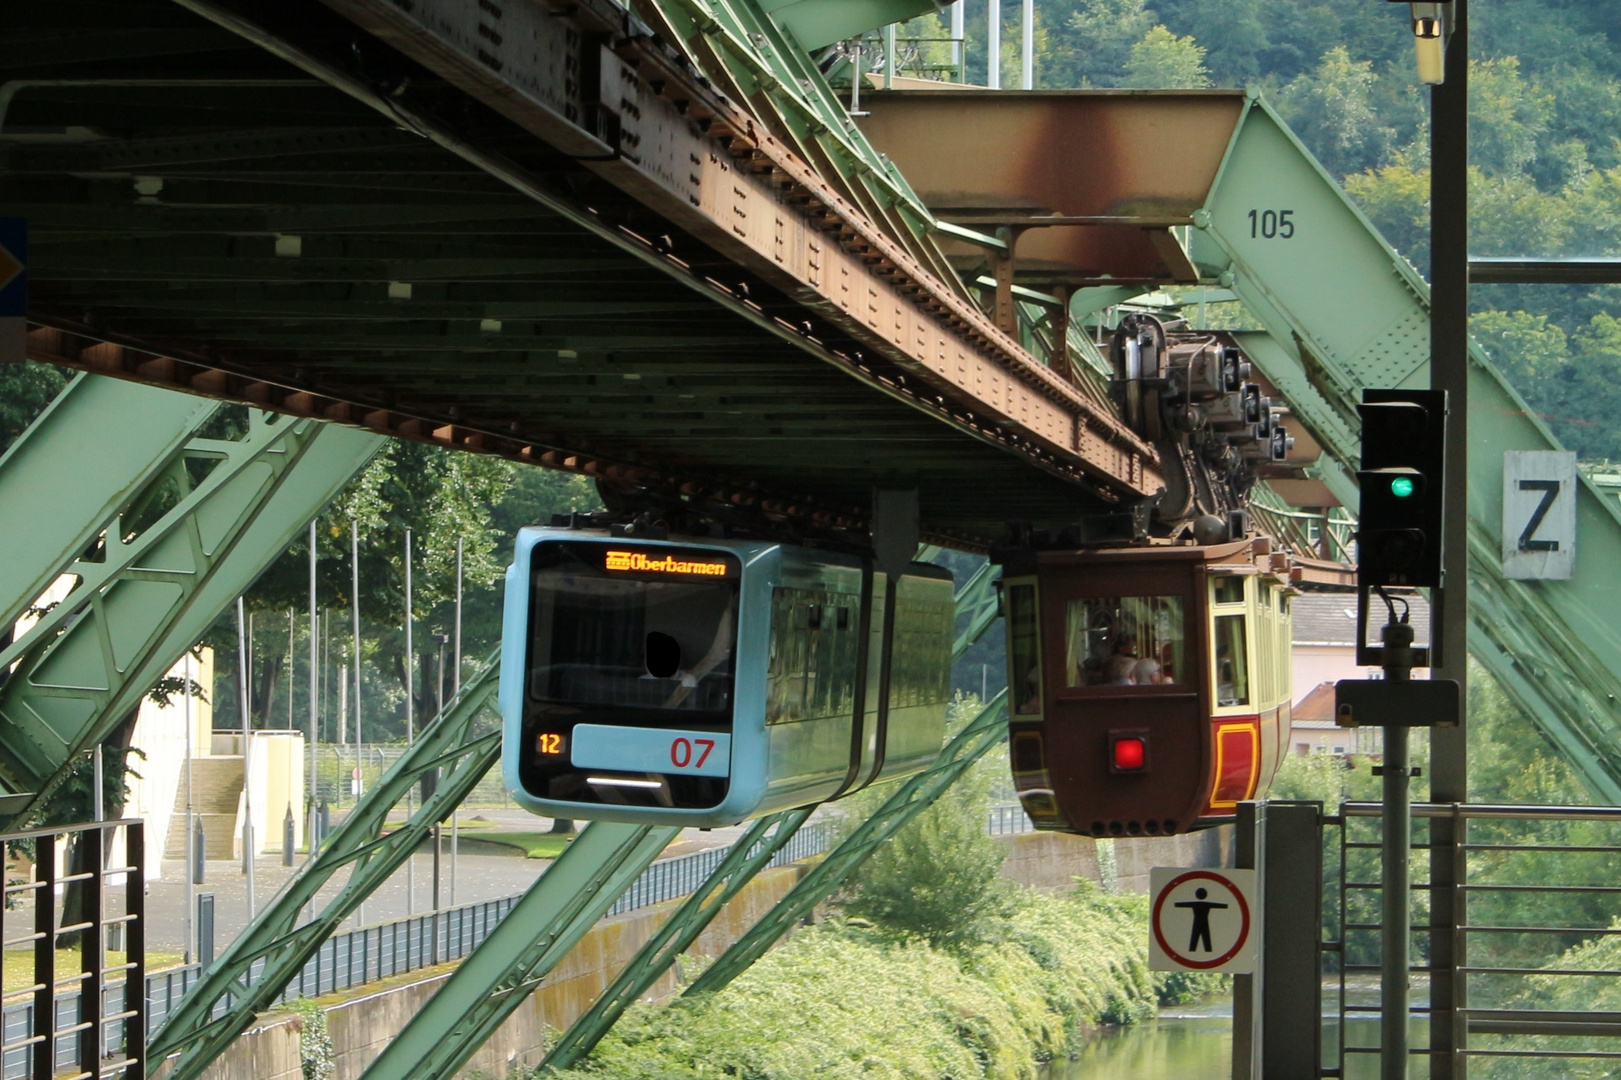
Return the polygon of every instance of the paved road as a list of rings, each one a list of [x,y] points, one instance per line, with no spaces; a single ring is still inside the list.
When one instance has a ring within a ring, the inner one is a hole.
[[[465,904],[493,900],[524,892],[550,863],[546,860],[528,859],[516,854],[495,854],[496,847],[471,840],[480,829],[463,829],[461,850],[456,860],[454,903]],[[432,853],[424,849],[394,873],[342,927],[346,930],[432,910]],[[147,891],[147,949],[153,953],[181,953],[185,947],[188,891],[183,860],[164,860],[161,879],[150,882]],[[247,878],[238,860],[208,861],[204,883],[190,891],[215,895],[216,952],[234,939],[247,923]],[[254,880],[257,905],[261,910],[298,870],[283,866],[280,854],[256,859]],[[739,827],[709,831],[685,830],[665,852],[667,858],[733,842],[744,831]],[[469,812],[464,819],[482,817],[500,830],[546,831],[552,823],[520,811],[486,810]],[[442,860],[441,899],[444,906],[451,906],[450,829],[444,829],[445,853]],[[336,895],[348,881],[348,872],[339,872],[318,894],[322,903]],[[407,887],[414,873],[414,891]]]

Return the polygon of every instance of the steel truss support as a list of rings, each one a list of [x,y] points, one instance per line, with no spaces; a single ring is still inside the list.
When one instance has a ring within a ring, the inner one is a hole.
[[[0,459],[0,521],[28,524],[8,531],[5,560],[0,560],[0,626],[9,628],[92,543],[118,510],[172,464],[188,440],[220,406],[211,400],[83,373],[75,378]]]
[[[717,992],[730,983],[841,885],[878,848],[942,795],[976,760],[1006,737],[1006,690],[1001,691],[947,744],[932,767],[904,782],[878,810],[805,875],[780,902],[693,981],[683,996]]]
[[[73,757],[104,739],[242,589],[246,588],[382,445],[383,437],[371,433],[251,410],[241,439],[190,436],[165,468],[128,499],[111,500],[111,514],[96,524],[99,546],[60,568],[78,583],[20,639],[0,651],[0,670],[12,669],[0,692],[0,779],[25,798],[10,800],[0,817],[15,823],[29,813],[48,793]],[[52,425],[72,415],[82,436],[118,419],[81,416],[70,410],[45,416]],[[36,506],[30,518],[56,514],[54,504]]]
[[[613,983],[586,1012],[573,1023],[541,1062],[541,1070],[569,1068],[590,1052],[630,1005],[648,991],[683,952],[692,946],[716,915],[772,860],[816,808],[806,807],[759,818],[735,845],[722,862],[642,946]]]
[[[680,831],[677,827],[591,822],[483,941],[363,1074],[363,1080],[436,1080],[454,1075],[561,960]]]
[[[1203,276],[1221,280],[1264,325],[1266,333],[1238,335],[1249,356],[1289,402],[1292,413],[1325,448],[1320,478],[1341,502],[1355,506],[1355,481],[1344,465],[1357,460],[1359,431],[1356,402],[1365,387],[1421,387],[1430,384],[1430,289],[1410,264],[1391,248],[1266,104],[1257,97],[1246,103],[1204,205],[1194,213],[1189,251]],[[1582,478],[1575,493],[1581,542],[1571,580],[1516,581],[1502,574],[1502,497],[1504,452],[1561,449],[1559,442],[1474,343],[1469,343],[1467,416],[1456,412],[1449,422],[1469,425],[1468,565],[1451,571],[1470,575],[1469,649],[1605,801],[1621,801],[1621,727],[1613,706],[1621,692],[1621,628],[1612,602],[1614,567],[1621,562],[1621,506]],[[1285,213],[1300,230],[1287,239],[1254,225],[1258,215]]]
[[[281,893],[221,955],[183,999],[153,1039],[150,1060],[155,1063],[180,1052],[168,1080],[191,1080],[204,1072],[218,1054],[268,1008],[342,922],[413,853],[435,825],[447,817],[500,757],[499,723],[479,724],[488,707],[492,712],[498,680],[497,654],[492,654],[435,721],[423,728],[413,746],[396,762]],[[407,794],[434,769],[443,770],[437,789],[400,826],[385,832],[390,813],[407,805]],[[342,890],[308,921],[301,921],[304,910],[334,875],[347,868],[350,876]]]

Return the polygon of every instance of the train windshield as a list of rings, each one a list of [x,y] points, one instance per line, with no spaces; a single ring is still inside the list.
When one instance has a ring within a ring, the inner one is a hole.
[[[1071,599],[1066,610],[1067,685],[1071,687],[1114,686],[1149,686],[1190,682],[1185,665],[1185,638],[1184,597],[1176,595]]]
[[[699,720],[729,721],[732,706],[738,594],[735,561],[720,552],[686,553],[672,548],[618,552],[595,545],[552,544],[534,550],[527,694],[534,703],[607,707],[633,718],[656,722],[661,715],[683,723]]]

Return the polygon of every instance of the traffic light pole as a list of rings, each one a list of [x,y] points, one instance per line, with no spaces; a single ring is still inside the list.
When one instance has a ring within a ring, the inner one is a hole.
[[[1432,635],[1442,646],[1443,655],[1431,676],[1458,685],[1460,702],[1467,700],[1469,603],[1468,599],[1469,359],[1468,320],[1468,0],[1453,0],[1452,37],[1446,48],[1444,83],[1432,89],[1431,154],[1431,387],[1448,393],[1454,417],[1447,434],[1444,525],[1445,561],[1452,570],[1435,599],[1438,617]],[[1453,1080],[1464,1075],[1467,1034],[1461,1011],[1467,1006],[1466,979],[1457,972],[1467,961],[1461,932],[1466,913],[1458,872],[1462,825],[1452,817],[1431,820],[1429,861],[1430,1077],[1434,1080]],[[1467,723],[1461,707],[1454,714],[1455,726],[1435,730],[1430,746],[1429,800],[1433,803],[1467,802]]]
[[[1411,762],[1408,726],[1387,723],[1383,727],[1382,909],[1381,924],[1381,1080],[1406,1080],[1408,1052],[1409,968],[1411,928],[1410,875]],[[1391,619],[1382,630],[1384,681],[1403,684],[1411,681],[1413,630],[1409,623],[1396,621],[1392,608]]]

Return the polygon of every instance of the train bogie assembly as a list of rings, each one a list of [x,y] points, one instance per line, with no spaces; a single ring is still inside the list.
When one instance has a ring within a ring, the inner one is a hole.
[[[907,775],[931,763],[942,746],[954,618],[951,576],[936,566],[915,563],[893,579],[863,558],[764,541],[632,539],[593,529],[522,529],[507,584],[500,694],[505,782],[521,806],[551,817],[702,826],[726,825],[782,809],[840,798],[881,779]]]

